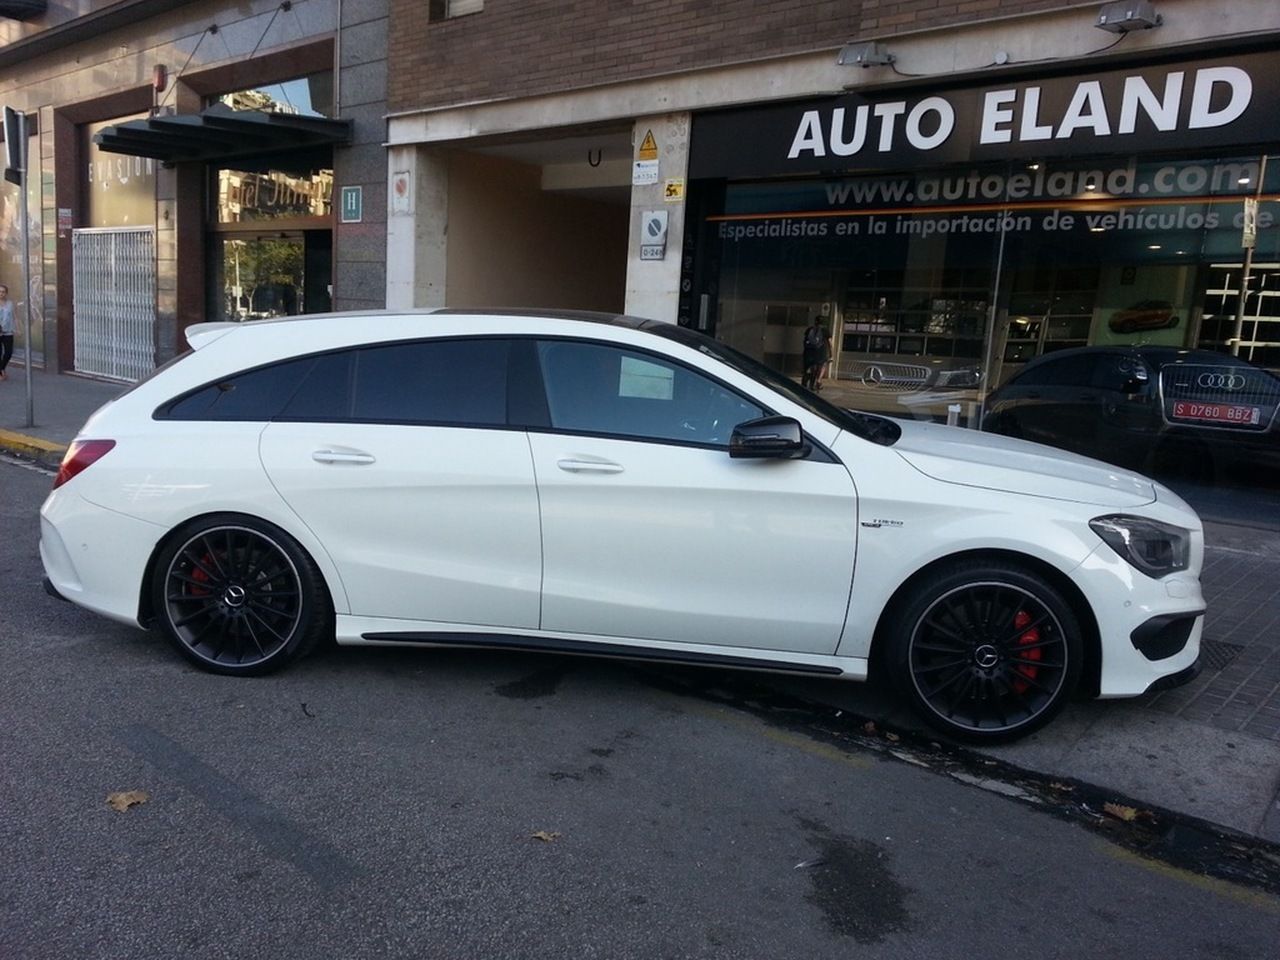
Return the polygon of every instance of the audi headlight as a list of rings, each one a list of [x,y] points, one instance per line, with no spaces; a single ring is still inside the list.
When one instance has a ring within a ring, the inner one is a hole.
[[[1096,534],[1119,555],[1138,570],[1154,578],[1188,568],[1190,557],[1190,530],[1146,518],[1123,515],[1114,515],[1094,519],[1089,524]]]

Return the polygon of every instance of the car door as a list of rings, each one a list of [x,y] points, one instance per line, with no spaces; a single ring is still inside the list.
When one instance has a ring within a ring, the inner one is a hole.
[[[1098,360],[1094,355],[1083,353],[1070,353],[1043,360],[1023,372],[1016,381],[1016,418],[1022,438],[1089,455],[1094,446],[1102,409],[1101,393],[1093,384],[1093,372]]]
[[[796,460],[731,460],[726,449],[733,426],[769,412],[763,405],[699,371],[662,356],[609,343],[546,339],[536,345],[550,428],[530,431],[542,515],[544,565],[542,627],[547,631],[829,654],[836,648],[848,606],[856,538],[856,495],[848,470],[823,453]]]
[[[507,366],[510,342],[504,339],[465,338],[404,342],[352,350],[324,358],[260,439],[262,464],[284,500],[327,547],[342,578],[353,615],[501,627],[537,628],[542,557],[537,499],[529,447],[522,431],[507,428]]]

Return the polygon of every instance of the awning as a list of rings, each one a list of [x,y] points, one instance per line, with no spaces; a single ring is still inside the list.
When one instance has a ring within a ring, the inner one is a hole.
[[[0,0],[0,18],[5,18],[21,20],[29,20],[47,13],[47,0]]]
[[[306,148],[351,142],[352,121],[256,111],[236,111],[223,104],[214,104],[198,114],[161,116],[130,121],[106,128],[94,135],[93,140],[103,151],[154,158],[165,163],[218,161],[293,151]]]

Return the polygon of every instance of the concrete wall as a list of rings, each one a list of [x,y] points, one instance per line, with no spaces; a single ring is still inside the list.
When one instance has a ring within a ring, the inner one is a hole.
[[[353,144],[335,151],[335,205],[340,201],[342,186],[362,186],[363,216],[362,223],[336,223],[334,237],[334,310],[379,309],[386,306],[387,157],[384,145],[386,138],[386,111],[388,0],[347,0],[342,6],[342,31],[337,41],[339,117],[354,121]]]
[[[622,311],[627,259],[627,208],[542,191],[540,168],[479,154],[456,152],[450,158],[448,177],[448,258],[446,304],[451,307],[507,306]]]

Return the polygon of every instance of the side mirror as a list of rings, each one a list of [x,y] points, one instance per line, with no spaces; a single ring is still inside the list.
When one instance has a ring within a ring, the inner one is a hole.
[[[737,425],[732,432],[729,444],[730,458],[762,458],[787,459],[802,456],[808,451],[799,422],[793,418],[778,416],[771,416],[748,421]]]

